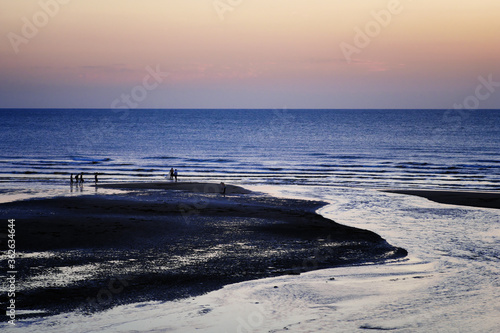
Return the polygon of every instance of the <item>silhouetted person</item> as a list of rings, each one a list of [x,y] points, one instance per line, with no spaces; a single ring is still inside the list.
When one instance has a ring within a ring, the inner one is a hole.
[[[226,191],[226,186],[224,182],[221,182],[220,184],[222,188],[221,190],[221,194],[225,197]]]
[[[71,172],[70,179],[70,183],[73,184],[74,180],[73,179],[73,175]]]
[[[80,183],[83,183],[84,181],[83,176],[83,172],[81,172],[80,175]]]
[[[178,173],[177,169],[175,169],[173,175],[175,179],[175,182],[177,182],[178,177]]]
[[[174,178],[174,170],[172,167],[170,170],[170,180],[173,180]]]
[[[79,176],[77,173],[75,176],[75,183],[78,183],[79,181]]]
[[[98,182],[98,174],[97,171],[94,175],[95,180],[95,184],[99,183]]]

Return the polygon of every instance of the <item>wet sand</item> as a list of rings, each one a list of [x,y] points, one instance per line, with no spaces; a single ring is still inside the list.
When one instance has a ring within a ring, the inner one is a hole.
[[[176,190],[200,193],[222,193],[222,185],[214,183],[188,182],[171,182],[138,182],[126,183],[108,184],[98,185],[101,187],[119,189],[153,189]],[[249,194],[251,191],[238,186],[226,184],[226,194]]]
[[[75,196],[14,202],[0,205],[1,215],[16,219],[17,283],[16,301],[23,310],[44,309],[48,314],[78,310],[89,312],[101,310],[121,304],[151,300],[172,300],[199,295],[231,283],[286,274],[294,274],[317,269],[373,262],[381,262],[406,256],[406,250],[392,246],[375,233],[338,224],[315,213],[325,203],[300,200],[285,200],[256,194],[235,186],[228,186],[226,198],[218,193],[219,184],[183,183],[136,183],[132,184],[98,185],[104,187],[135,189],[128,194]]]
[[[500,209],[500,193],[484,192],[449,191],[427,190],[385,190],[384,192],[412,195],[426,198],[432,201],[440,203],[458,205],[477,207]]]

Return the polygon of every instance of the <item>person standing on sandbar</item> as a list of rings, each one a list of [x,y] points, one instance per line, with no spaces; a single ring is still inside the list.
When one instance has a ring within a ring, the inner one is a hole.
[[[178,172],[176,168],[174,171],[174,175],[173,173],[175,180],[175,182],[177,182],[178,174]]]

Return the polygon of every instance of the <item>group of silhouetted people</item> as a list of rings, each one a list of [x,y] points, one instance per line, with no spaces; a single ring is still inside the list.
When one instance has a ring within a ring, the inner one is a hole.
[[[76,183],[77,184],[83,184],[84,182],[83,173],[82,171],[79,175],[78,172],[73,178],[73,174],[70,175],[70,183],[72,184]],[[96,171],[94,174],[94,179],[96,186],[98,182],[98,174]]]
[[[178,178],[178,173],[177,169],[173,170],[175,169],[171,168],[169,174],[170,178],[168,179],[172,180],[176,179],[175,180],[176,183]]]
[[[76,184],[78,184],[82,186],[84,182],[83,172],[78,173],[74,177],[72,172],[70,178],[70,183],[71,185]],[[169,172],[169,176],[170,180],[175,180],[176,183],[178,179],[178,173],[177,169],[171,168]],[[225,198],[227,188],[224,182],[220,182],[221,193]],[[94,181],[96,186],[97,186],[98,180],[98,174],[96,171],[94,174]]]

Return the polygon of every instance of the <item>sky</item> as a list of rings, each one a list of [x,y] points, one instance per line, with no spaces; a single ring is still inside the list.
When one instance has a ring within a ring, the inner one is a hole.
[[[500,108],[500,1],[492,0],[190,0],[0,0],[0,108],[333,108]]]

